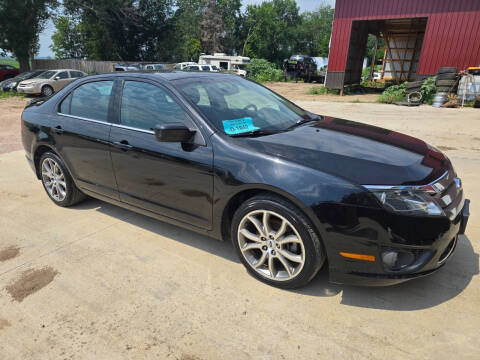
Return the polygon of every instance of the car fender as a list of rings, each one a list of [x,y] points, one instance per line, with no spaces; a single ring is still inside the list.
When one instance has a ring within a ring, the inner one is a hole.
[[[220,135],[214,137],[214,199],[213,220],[221,219],[224,210],[232,198],[245,191],[269,191],[287,199],[302,210],[314,224],[321,236],[325,235],[324,225],[315,210],[324,205],[331,206],[352,206],[369,204],[373,207],[378,206],[364,188],[339,177],[293,162],[271,155],[234,146],[235,142],[222,140]],[[218,224],[213,228],[218,229]]]

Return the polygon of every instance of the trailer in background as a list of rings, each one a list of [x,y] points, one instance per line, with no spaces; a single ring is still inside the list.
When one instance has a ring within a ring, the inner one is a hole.
[[[245,68],[250,62],[250,58],[246,57],[238,56],[230,56],[223,53],[214,53],[214,55],[200,55],[198,65],[214,65],[222,70],[229,71],[233,72],[241,76],[246,77],[247,73]]]

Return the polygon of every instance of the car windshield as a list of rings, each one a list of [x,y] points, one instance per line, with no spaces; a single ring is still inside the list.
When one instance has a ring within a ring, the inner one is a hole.
[[[37,78],[42,79],[49,79],[54,75],[56,74],[56,71],[46,71],[46,72],[38,76]]]
[[[292,55],[289,60],[297,61],[301,61],[300,62],[304,60],[304,57],[302,56],[296,55]]]
[[[32,72],[25,72],[23,73],[19,75],[18,75],[14,78],[12,79],[18,80],[22,80],[27,78],[32,74],[34,73]]]
[[[220,77],[216,79],[200,79],[196,81],[191,79],[179,80],[177,85],[180,89],[200,110],[211,123],[218,129],[229,135],[235,135],[253,133],[284,131],[301,122],[314,119],[307,112],[262,86],[249,80],[233,77]]]

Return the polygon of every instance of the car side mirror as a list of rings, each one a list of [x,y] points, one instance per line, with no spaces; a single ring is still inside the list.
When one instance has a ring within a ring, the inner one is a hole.
[[[191,130],[186,126],[182,123],[166,123],[168,124],[157,125],[154,129],[155,136],[158,142],[174,142],[187,143],[191,141],[195,132]]]
[[[60,76],[57,76],[53,79],[55,80],[59,80],[60,78]]]

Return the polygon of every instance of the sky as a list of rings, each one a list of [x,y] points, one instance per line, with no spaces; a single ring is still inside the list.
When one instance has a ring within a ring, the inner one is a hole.
[[[50,20],[46,26],[45,30],[39,35],[40,47],[38,57],[53,57],[53,54],[49,47],[52,44],[51,37],[55,29],[54,25]],[[335,0],[296,0],[297,4],[299,7],[301,12],[315,10],[319,5],[326,4],[333,6],[335,5]],[[259,4],[265,0],[241,0],[244,7],[250,4]]]

